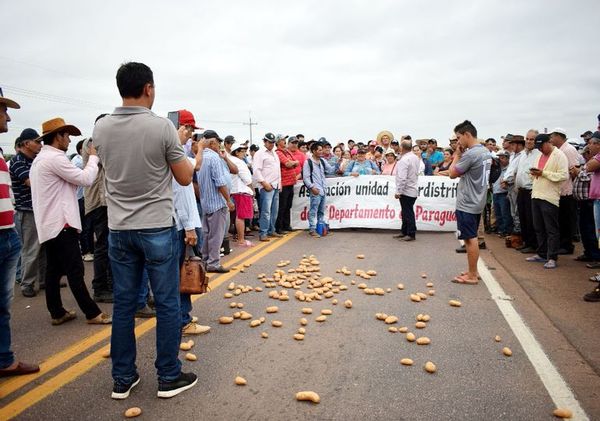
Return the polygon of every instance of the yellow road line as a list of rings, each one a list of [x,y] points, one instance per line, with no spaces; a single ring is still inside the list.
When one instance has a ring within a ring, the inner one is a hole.
[[[15,377],[0,383],[0,399],[2,399],[23,387],[29,383],[45,375],[52,370],[91,348],[110,336],[111,332],[111,328],[107,327],[98,332],[55,354],[43,361],[40,365],[40,372],[29,375]],[[258,251],[262,248],[266,247],[269,243],[260,243],[233,258],[224,264],[231,266],[247,257],[253,253]],[[208,284],[213,288],[217,288],[212,284],[221,276],[217,276],[214,281]]]
[[[109,344],[94,352],[38,386],[14,400],[0,409],[0,420],[11,419],[42,400],[67,384],[73,381],[103,361],[102,353],[109,348]],[[299,234],[299,232],[295,232],[275,242],[269,244],[257,253],[249,258],[243,263],[253,263],[281,246]],[[156,326],[156,319],[151,319],[137,326],[135,330],[136,338],[139,338]],[[215,289],[224,282],[237,274],[236,270],[217,277],[210,284],[212,289]],[[231,261],[240,261],[241,255]],[[203,295],[199,295],[192,298],[195,300]]]

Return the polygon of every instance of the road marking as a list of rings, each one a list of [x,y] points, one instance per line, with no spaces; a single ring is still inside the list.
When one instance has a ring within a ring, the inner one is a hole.
[[[507,295],[488,269],[481,258],[478,262],[478,271],[490,294],[517,338],[553,401],[557,407],[570,409],[573,413],[573,420],[589,420],[587,415],[562,377],[530,330],[514,307],[511,301],[506,299]]]
[[[104,346],[33,389],[17,398],[0,409],[0,420],[8,420],[15,417],[27,409],[39,402],[59,389],[73,381],[93,368],[106,359],[102,355],[105,350],[109,349],[110,345]],[[243,263],[254,263],[264,256],[280,247],[299,234],[299,232],[294,232],[281,239],[272,243],[265,243],[264,248],[244,261]],[[135,328],[136,339],[138,339],[150,330],[156,326],[156,319],[154,318],[142,323]],[[239,271],[231,271],[231,272],[218,276],[208,284],[213,290],[227,280],[236,275]],[[227,263],[232,263],[242,260],[241,255]],[[205,295],[197,295],[192,297],[194,301]],[[250,250],[244,255],[249,254]]]
[[[45,375],[52,370],[63,364],[98,344],[111,335],[111,328],[107,327],[98,332],[51,356],[41,363],[39,372],[29,375],[15,377],[0,383],[0,399],[2,399],[23,387],[33,381]],[[263,242],[249,249],[224,263],[230,267],[254,253],[265,247],[269,244]],[[209,283],[212,289],[217,287],[213,284],[220,276],[216,276],[214,281]],[[200,296],[195,296],[194,300]]]

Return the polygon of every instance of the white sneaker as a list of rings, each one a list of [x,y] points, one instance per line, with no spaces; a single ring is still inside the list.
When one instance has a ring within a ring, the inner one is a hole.
[[[93,254],[89,253],[84,255],[83,254],[82,258],[84,262],[92,262],[94,261],[94,257]]]

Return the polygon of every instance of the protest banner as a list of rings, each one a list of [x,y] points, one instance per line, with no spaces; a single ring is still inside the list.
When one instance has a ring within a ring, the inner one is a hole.
[[[339,177],[327,179],[327,197],[325,218],[331,228],[366,228],[401,229],[401,212],[399,200],[394,198],[395,192],[395,177],[376,175],[372,176],[362,175],[358,177]],[[423,231],[456,231],[455,205],[458,180],[440,176],[420,176],[418,181],[419,196],[415,204],[415,212],[417,229]],[[294,188],[294,198],[291,213],[292,228],[297,229],[308,229],[309,193],[303,183],[297,183]]]

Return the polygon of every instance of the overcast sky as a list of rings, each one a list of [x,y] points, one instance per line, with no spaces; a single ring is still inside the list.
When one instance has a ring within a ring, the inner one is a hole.
[[[121,104],[114,78],[119,64],[126,61],[141,61],[153,68],[157,95],[153,110],[160,116],[183,107],[193,112],[199,126],[241,139],[248,139],[248,111],[259,125],[253,127],[255,142],[267,132],[290,134],[303,133],[308,138],[326,137],[330,141],[373,139],[380,130],[388,129],[397,137],[409,133],[415,138],[437,138],[444,145],[456,123],[469,118],[477,127],[481,138],[524,132],[529,128],[564,127],[571,138],[596,127],[600,106],[599,1],[387,1],[238,1],[216,2],[194,1],[40,1],[21,0],[2,3],[3,33],[0,54],[0,83],[5,95],[21,103],[21,110],[12,110],[8,133],[0,135],[0,144],[8,153],[21,130],[30,126],[41,132],[41,122],[60,115],[90,136],[95,116]]]

